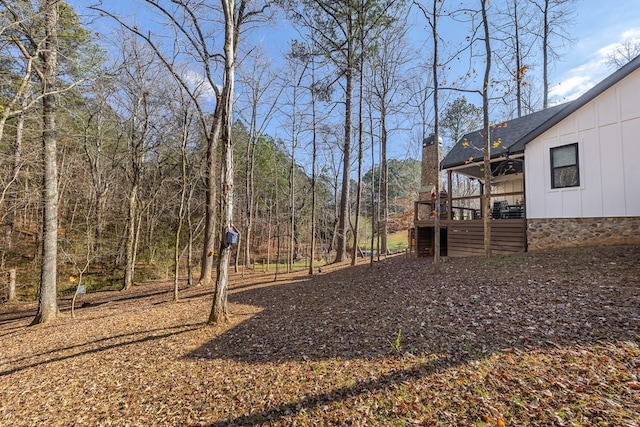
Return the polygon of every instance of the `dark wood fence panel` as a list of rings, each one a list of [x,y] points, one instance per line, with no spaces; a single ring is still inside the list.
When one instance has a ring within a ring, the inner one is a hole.
[[[473,220],[471,221],[455,221],[447,222],[449,245],[449,251],[448,255],[453,257],[474,256],[484,254],[484,243],[483,226],[482,221]]]
[[[456,257],[469,256],[476,256],[484,254],[484,228],[482,220],[473,220],[469,221],[443,221],[443,226],[447,228],[448,244],[448,256]],[[502,220],[491,220],[491,242],[493,254],[506,254],[526,251],[526,219],[502,219]]]

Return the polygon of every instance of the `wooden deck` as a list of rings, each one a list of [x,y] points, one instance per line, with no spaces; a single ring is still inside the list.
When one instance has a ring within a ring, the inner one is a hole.
[[[467,220],[463,221],[451,220],[440,220],[441,232],[441,255],[455,257],[473,256],[484,255],[484,226],[482,220]],[[519,218],[517,219],[499,219],[491,220],[491,244],[493,254],[504,254],[526,252],[526,219]],[[418,256],[433,256],[433,238],[434,226],[433,221],[417,221],[416,226],[416,233],[415,250]]]

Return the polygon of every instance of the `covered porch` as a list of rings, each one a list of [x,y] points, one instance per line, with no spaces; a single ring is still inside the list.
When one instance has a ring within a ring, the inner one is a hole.
[[[419,257],[434,256],[435,216],[439,215],[441,256],[450,256],[454,257],[484,255],[484,222],[482,217],[484,196],[487,187],[481,182],[482,172],[480,166],[476,163],[447,170],[447,191],[441,191],[439,205],[434,193],[427,190],[420,193],[419,200],[414,202],[414,227],[409,234],[409,248]],[[491,164],[492,168],[492,179],[490,191],[490,208],[491,246],[493,254],[506,254],[527,251],[524,179],[521,159],[513,159],[506,157],[494,159]]]
[[[465,221],[449,220],[441,220],[440,225],[440,243],[441,256],[461,257],[466,256],[478,256],[484,254],[484,225],[482,220],[469,220]],[[526,218],[517,219],[504,219],[491,221],[491,246],[493,254],[505,254],[526,252]],[[419,222],[410,232],[414,234],[412,245],[412,249],[418,257],[429,257],[434,255],[434,243],[435,227],[433,222]]]

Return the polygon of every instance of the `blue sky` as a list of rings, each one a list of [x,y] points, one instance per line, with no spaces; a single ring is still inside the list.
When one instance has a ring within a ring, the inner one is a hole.
[[[559,103],[574,99],[615,71],[606,65],[606,58],[615,48],[617,44],[628,38],[640,40],[640,0],[575,0],[574,21],[566,29],[573,39],[573,43],[560,50],[562,57],[558,60],[552,60],[550,72],[550,103]],[[274,64],[286,52],[291,39],[298,35],[292,30],[288,30],[284,23],[279,22],[251,34],[252,41],[258,41],[274,56]],[[104,3],[106,7],[117,10],[142,26],[150,20],[144,15],[144,8],[140,7],[142,0],[109,0]],[[408,133],[395,135],[396,142],[389,155],[398,158],[418,156],[420,143],[415,143],[416,136]],[[460,29],[441,27],[443,38],[460,36]],[[427,38],[426,29],[420,30],[425,25],[416,14],[415,19],[418,29],[413,32],[420,37]],[[80,14],[84,14],[83,7],[88,4],[88,0],[70,0]],[[271,135],[283,137],[285,135],[276,126],[267,130]],[[99,27],[93,26],[94,30],[102,30],[113,23],[102,19]],[[421,43],[418,39],[414,44]]]
[[[616,44],[627,38],[640,39],[640,0],[576,0],[574,22],[567,28],[575,42],[562,50],[562,59],[553,62],[550,75],[551,97],[559,101],[572,100],[614,71],[605,65],[606,56],[615,48]],[[292,31],[283,31],[281,23],[264,29],[261,34],[251,35],[261,41],[276,57],[286,51],[289,40],[297,35]],[[143,8],[139,7],[142,2],[127,0],[108,0],[107,7],[124,13],[134,20],[144,22]],[[79,13],[83,13],[83,7],[88,4],[87,0],[70,0],[69,2],[77,8]],[[102,20],[103,26],[108,23]]]
[[[606,66],[606,58],[620,42],[627,38],[640,39],[640,0],[579,0],[576,14],[575,23],[570,27],[575,41],[566,51],[566,55],[559,61],[554,64],[551,82],[551,96],[557,100],[572,100],[606,77],[614,71]]]

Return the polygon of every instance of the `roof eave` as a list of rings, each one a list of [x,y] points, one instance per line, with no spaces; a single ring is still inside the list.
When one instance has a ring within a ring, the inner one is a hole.
[[[491,153],[490,160],[491,161],[498,159],[502,159],[506,156],[512,156],[524,153],[524,149],[513,150],[513,145],[505,150],[498,152]],[[467,160],[462,162],[458,162],[447,164],[441,163],[441,170],[447,170],[457,168],[473,163],[477,163],[483,161],[483,157],[478,157],[471,160]]]

